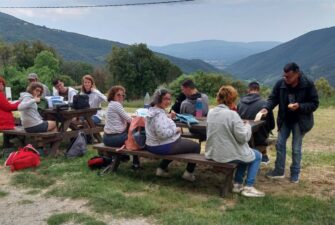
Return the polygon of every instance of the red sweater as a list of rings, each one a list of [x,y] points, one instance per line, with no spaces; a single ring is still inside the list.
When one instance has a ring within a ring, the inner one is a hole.
[[[17,108],[19,104],[19,102],[13,103],[8,102],[3,92],[0,92],[0,130],[3,130],[14,129],[15,125],[14,122],[14,118],[12,112],[12,111],[17,110]]]

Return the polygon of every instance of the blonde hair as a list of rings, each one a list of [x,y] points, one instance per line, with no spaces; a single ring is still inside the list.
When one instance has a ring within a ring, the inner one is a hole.
[[[91,81],[92,85],[91,89],[92,88],[95,88],[96,89],[94,78],[90,75],[88,74],[86,75],[84,75],[82,79],[82,84],[81,91],[84,92],[85,92],[84,83],[84,81],[85,79]]]
[[[235,102],[238,96],[238,94],[235,88],[229,85],[227,86],[222,86],[219,90],[216,96],[217,103],[220,104],[224,104],[228,106],[228,107],[232,106]]]

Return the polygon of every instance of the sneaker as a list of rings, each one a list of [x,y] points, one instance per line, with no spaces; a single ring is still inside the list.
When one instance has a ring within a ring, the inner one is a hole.
[[[298,175],[300,174],[293,174],[292,176],[291,174],[290,181],[291,183],[295,183],[295,184],[299,183],[300,176]]]
[[[265,195],[265,193],[258,190],[252,186],[251,187],[247,186],[246,186],[242,189],[244,190],[240,193],[244,196],[249,197],[264,197]]]
[[[185,171],[182,176],[182,178],[188,181],[193,182],[194,182],[196,178],[195,177],[194,173],[191,173],[186,170]]]
[[[267,172],[265,176],[270,179],[280,179],[285,177],[285,176],[284,172],[283,174],[279,173],[275,170],[271,170],[273,171],[269,171],[268,174]]]
[[[156,176],[163,177],[168,177],[171,175],[168,173],[169,172],[161,168],[157,168],[156,172]]]
[[[235,183],[233,183],[233,187],[232,192],[235,193],[241,193],[241,192],[243,189],[243,184]]]
[[[261,164],[266,165],[268,165],[270,162],[269,157],[267,155],[263,155],[262,157]]]

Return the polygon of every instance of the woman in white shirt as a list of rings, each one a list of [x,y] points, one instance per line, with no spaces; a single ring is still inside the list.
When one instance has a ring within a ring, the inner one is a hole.
[[[85,94],[89,96],[89,104],[91,108],[101,108],[101,103],[103,102],[107,102],[107,97],[98,90],[95,85],[95,82],[92,76],[90,75],[85,75],[82,79],[82,83],[81,94]],[[102,114],[103,114],[101,110],[99,110],[96,115],[95,114],[92,118],[95,124],[99,124],[100,123],[102,118]]]

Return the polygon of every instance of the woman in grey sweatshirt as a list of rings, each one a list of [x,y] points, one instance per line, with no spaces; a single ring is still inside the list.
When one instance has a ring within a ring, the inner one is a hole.
[[[171,95],[169,91],[165,89],[159,89],[154,93],[153,100],[149,109],[148,115],[146,121],[146,143],[148,151],[149,151],[155,154],[168,155],[188,153],[200,153],[200,145],[193,141],[188,139],[184,139],[180,137],[180,133],[181,129],[175,125],[174,121],[170,117],[165,111],[167,107],[171,104]],[[156,171],[157,176],[165,177],[169,176],[167,168],[171,160],[162,160],[162,161],[159,167]],[[189,181],[194,181],[195,179],[194,173],[195,165],[194,163],[188,163],[187,167],[182,177]]]
[[[33,82],[28,85],[27,92],[20,93],[20,98],[21,102],[17,109],[20,111],[20,116],[22,124],[26,132],[33,133],[38,133],[50,131],[57,131],[57,129],[55,121],[43,121],[37,109],[38,109],[37,103],[40,102],[40,97],[43,92],[43,85],[38,82]]]

